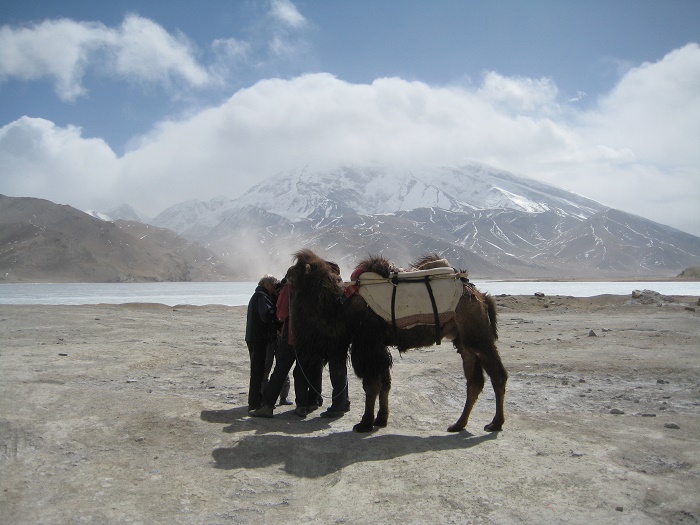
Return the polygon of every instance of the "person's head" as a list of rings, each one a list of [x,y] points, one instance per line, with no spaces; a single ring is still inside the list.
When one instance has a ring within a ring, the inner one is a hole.
[[[274,276],[270,275],[265,275],[259,280],[258,286],[261,286],[267,290],[271,295],[275,293],[278,281]]]

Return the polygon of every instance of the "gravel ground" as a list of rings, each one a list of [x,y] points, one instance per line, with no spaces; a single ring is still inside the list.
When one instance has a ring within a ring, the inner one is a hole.
[[[0,306],[0,522],[11,524],[121,523],[174,524],[403,523],[407,524],[626,523],[698,523],[700,517],[700,326],[696,298],[644,294],[640,297],[602,296],[592,298],[499,296],[500,352],[509,373],[504,431],[490,434],[482,430],[496,407],[488,382],[465,431],[453,435],[445,430],[459,416],[466,395],[461,363],[450,343],[395,355],[389,426],[369,434],[352,433],[352,425],[360,420],[364,398],[359,380],[350,374],[351,411],[343,418],[328,421],[313,414],[303,421],[292,414],[293,407],[279,407],[272,419],[249,418],[245,410],[248,369],[244,307],[143,305],[53,306]],[[324,391],[331,393],[326,371]]]

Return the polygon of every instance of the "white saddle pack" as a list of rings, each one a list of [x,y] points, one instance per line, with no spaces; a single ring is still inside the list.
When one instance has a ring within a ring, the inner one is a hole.
[[[392,273],[388,279],[372,272],[363,272],[355,282],[358,287],[358,292],[374,312],[385,320],[399,329],[410,328],[419,325],[441,326],[453,318],[455,309],[464,291],[464,285],[461,279],[462,275],[451,268],[441,267],[427,270]]]

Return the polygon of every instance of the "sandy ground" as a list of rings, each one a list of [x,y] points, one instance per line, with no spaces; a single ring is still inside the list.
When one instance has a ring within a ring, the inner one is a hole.
[[[604,296],[588,299],[553,297],[499,297],[501,356],[510,373],[504,431],[490,434],[482,430],[494,413],[493,393],[488,384],[465,431],[452,435],[445,430],[460,414],[466,392],[459,359],[450,343],[395,355],[390,426],[365,435],[351,432],[362,411],[363,395],[359,381],[350,374],[351,411],[344,418],[328,421],[315,414],[303,421],[292,414],[293,407],[278,408],[272,420],[251,418],[245,413],[248,359],[244,339],[245,307],[168,307],[160,305],[88,306],[0,306],[0,522],[4,524],[131,523],[156,524],[250,524],[343,523],[347,524],[696,523],[700,520],[700,316],[697,298],[676,298],[676,302],[634,300],[630,297]],[[331,392],[326,372],[325,393]]]

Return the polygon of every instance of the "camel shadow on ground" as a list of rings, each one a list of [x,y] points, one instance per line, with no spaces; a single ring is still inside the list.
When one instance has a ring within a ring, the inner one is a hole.
[[[255,428],[251,429],[250,420],[243,422],[241,408],[227,411],[202,411],[202,420],[218,423],[232,423],[223,430],[232,434],[245,430],[255,430],[256,434],[243,436],[231,447],[213,449],[214,468],[227,470],[264,468],[275,465],[282,465],[286,473],[303,478],[319,478],[333,473],[355,463],[382,461],[394,459],[408,455],[454,450],[465,450],[497,438],[498,432],[475,436],[466,431],[458,433],[434,436],[414,436],[383,433],[384,429],[367,434],[359,434],[350,430],[318,435],[311,435],[315,432],[329,428],[329,421],[318,417],[302,421],[288,411],[272,419],[252,421]]]

